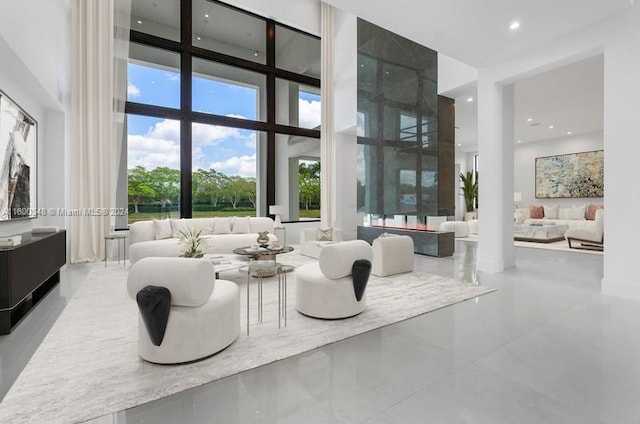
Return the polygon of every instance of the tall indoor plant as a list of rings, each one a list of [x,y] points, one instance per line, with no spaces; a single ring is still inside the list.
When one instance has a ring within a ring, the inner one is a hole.
[[[472,171],[468,171],[465,173],[460,173],[459,176],[462,184],[461,186],[461,190],[465,201],[465,205],[468,213],[474,211],[477,206],[478,188],[478,183],[477,172]]]

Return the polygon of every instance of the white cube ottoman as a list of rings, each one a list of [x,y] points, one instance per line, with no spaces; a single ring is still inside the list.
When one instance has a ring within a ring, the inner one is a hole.
[[[469,234],[469,228],[467,222],[461,221],[448,221],[440,224],[440,231],[450,232],[454,232],[454,236],[457,238],[462,237],[467,237]]]

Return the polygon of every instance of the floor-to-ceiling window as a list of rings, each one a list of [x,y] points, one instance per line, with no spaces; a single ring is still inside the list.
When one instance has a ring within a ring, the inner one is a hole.
[[[274,204],[284,205],[289,212],[282,217],[286,220],[319,218],[320,118],[320,40],[314,36],[216,1],[206,0],[132,0],[131,37],[128,71],[127,128],[129,222],[151,218],[235,215],[267,215],[268,206]]]

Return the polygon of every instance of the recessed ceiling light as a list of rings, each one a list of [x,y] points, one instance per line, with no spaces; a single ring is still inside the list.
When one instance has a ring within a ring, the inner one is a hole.
[[[515,30],[519,29],[520,25],[520,22],[518,21],[513,21],[510,25],[509,27],[510,29],[515,31]]]
[[[549,129],[553,129],[554,127],[554,125],[549,125],[548,127]]]
[[[258,50],[257,49],[254,53],[254,55],[256,58],[259,54]]]
[[[527,118],[527,122],[531,122],[534,120],[531,118]]]
[[[473,102],[474,98],[473,100],[473,97],[468,97],[467,100],[467,102]]]
[[[140,20],[137,21],[138,24],[142,24],[142,21]]]
[[[568,131],[567,134],[568,135],[572,135],[572,131]]]
[[[522,143],[522,140],[517,140],[518,145],[519,144]]]
[[[209,18],[209,14],[205,14],[205,16],[204,14],[205,18]]]
[[[463,144],[459,143],[458,142],[457,146],[461,146]]]
[[[201,40],[201,37],[199,36],[196,37],[197,40]]]

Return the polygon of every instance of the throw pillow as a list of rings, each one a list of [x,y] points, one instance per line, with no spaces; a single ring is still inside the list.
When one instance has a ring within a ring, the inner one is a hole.
[[[153,220],[153,228],[156,241],[157,240],[171,238],[173,234],[171,224],[169,220]]]
[[[229,218],[217,218],[216,221],[214,229],[214,234],[226,234],[231,233],[231,219]]]
[[[332,228],[328,228],[322,229],[324,228],[318,228],[317,231],[317,240],[320,241],[332,241]]]
[[[521,212],[516,212],[515,215],[514,220],[515,218],[515,224],[521,225],[522,224],[523,224],[526,219],[527,219],[525,214]]]
[[[234,217],[233,220],[232,233],[236,234],[240,233],[244,234],[251,233],[249,217]]]
[[[544,218],[544,211],[545,213],[543,206],[536,206],[532,205],[529,207],[530,217],[532,219],[540,219]]]
[[[563,220],[570,220],[571,218],[572,208],[559,208],[558,213],[558,217],[556,218]]]
[[[570,219],[575,220],[583,220],[585,219],[586,209],[586,205],[581,205],[583,206],[576,206],[572,207],[570,217]]]
[[[544,213],[544,217],[550,219],[558,219],[558,206],[553,206],[543,205]]]
[[[595,220],[596,211],[599,209],[603,209],[605,205],[589,204],[585,216],[587,220]]]
[[[171,221],[172,237],[177,238],[181,237],[180,236],[179,232],[184,232],[188,230],[187,221],[184,219],[172,219]]]

